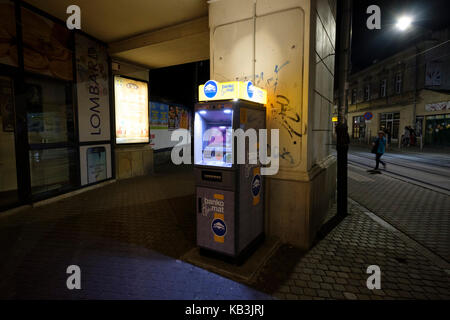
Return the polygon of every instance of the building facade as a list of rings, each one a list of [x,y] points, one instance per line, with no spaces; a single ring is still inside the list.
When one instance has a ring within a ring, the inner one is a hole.
[[[414,45],[384,60],[375,63],[369,67],[349,76],[348,109],[347,117],[349,133],[354,142],[358,141],[368,143],[376,136],[378,131],[383,130],[389,135],[390,142],[395,144],[400,143],[406,127],[410,127],[414,129],[418,137],[422,137],[424,145],[441,146],[450,146],[450,138],[450,33],[448,28],[428,34],[425,38],[416,40]],[[421,143],[418,138],[417,144]]]

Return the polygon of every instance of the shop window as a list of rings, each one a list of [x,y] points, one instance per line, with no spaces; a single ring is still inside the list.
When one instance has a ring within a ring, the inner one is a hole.
[[[357,96],[357,89],[352,89],[351,96],[351,103],[352,105],[356,104]]]
[[[369,101],[370,99],[370,85],[366,85],[364,91],[364,101]]]
[[[363,139],[365,136],[365,131],[366,127],[365,120],[363,116],[356,116],[354,117],[353,118],[353,123],[352,138],[355,139]]]
[[[77,169],[76,156],[76,152],[74,148],[53,148],[49,149],[37,149],[29,151],[32,195],[37,195],[52,191],[61,191],[73,188],[76,184],[76,175]]]
[[[395,92],[396,94],[400,94],[402,91],[402,77],[401,73],[397,73],[395,76]]]
[[[27,121],[29,149],[29,155],[32,195],[36,196],[49,191],[62,191],[77,185],[78,181],[76,160],[77,156],[74,145],[74,115],[72,105],[72,98],[71,83],[39,77],[29,77],[25,79]]]
[[[394,140],[398,139],[399,133],[400,117],[400,113],[382,113],[380,116],[380,125],[379,130],[386,132],[386,133],[389,137],[389,139],[394,139]]]
[[[425,138],[425,143],[428,144],[438,146],[450,146],[450,115],[449,114],[445,115],[438,115],[430,116],[426,117]]]
[[[65,25],[61,25],[39,15],[25,8],[22,8],[23,49],[24,65],[25,71],[37,73],[69,81],[73,80],[72,65],[71,34]]]
[[[16,40],[16,32],[15,9],[13,1],[0,1],[0,64],[3,64],[15,67],[18,67],[18,58]]]
[[[30,145],[41,144],[46,144],[65,143],[73,141],[73,114],[71,96],[71,85],[64,82],[54,81],[35,78],[27,78],[25,83],[26,93],[27,122],[28,130],[28,140]]]
[[[382,81],[381,79],[380,88],[380,97],[386,97],[387,81],[388,80],[384,79]]]

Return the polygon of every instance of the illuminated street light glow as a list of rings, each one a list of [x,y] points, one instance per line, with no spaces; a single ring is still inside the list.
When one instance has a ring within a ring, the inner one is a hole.
[[[412,22],[412,18],[408,16],[404,16],[400,17],[396,25],[396,26],[399,30],[404,31],[409,28]]]

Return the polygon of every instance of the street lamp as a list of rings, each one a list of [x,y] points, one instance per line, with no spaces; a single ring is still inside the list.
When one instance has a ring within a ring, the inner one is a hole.
[[[401,30],[399,31],[403,31],[407,30],[410,27],[412,22],[412,18],[408,16],[403,16],[399,18],[396,25],[397,29]]]

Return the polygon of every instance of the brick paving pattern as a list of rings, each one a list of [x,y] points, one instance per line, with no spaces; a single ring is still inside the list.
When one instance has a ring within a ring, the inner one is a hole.
[[[364,176],[370,178],[370,180],[356,179],[349,175],[348,193],[349,197],[355,200],[405,233],[409,236],[440,256],[450,263],[450,196],[422,187],[383,175],[370,175],[363,169],[351,167],[348,172],[353,172],[360,176]]]
[[[28,210],[0,219],[0,299],[271,299],[268,295],[256,291],[244,285],[177,260],[195,245],[195,208],[192,171],[179,170],[174,173],[120,181],[52,204]],[[82,274],[82,291],[69,291],[66,286],[66,268],[71,264],[80,266]]]
[[[431,262],[390,231],[359,211],[358,207],[350,206],[351,214],[306,254],[287,245],[282,246],[260,271],[251,283],[241,284],[180,261],[180,257],[195,246],[195,218],[194,181],[191,169],[181,169],[169,173],[120,181],[61,201],[0,218],[0,299],[269,299],[273,297],[283,299],[385,299],[390,298],[449,299],[449,274]],[[66,267],[71,264],[80,265],[82,272],[82,291],[69,291],[66,287]],[[372,292],[366,288],[366,267],[373,264],[380,265],[382,273],[382,290]]]
[[[270,260],[259,273],[254,284],[255,288],[269,293],[280,299],[358,299],[363,300],[376,299],[450,299],[450,278],[448,272],[438,267],[398,237],[391,231],[380,225],[363,213],[356,205],[349,204],[349,210],[350,214],[322,240],[308,252],[304,253],[295,248],[285,245]],[[366,283],[367,279],[370,275],[366,273],[369,265],[378,265],[381,270],[381,290],[368,290]]]

